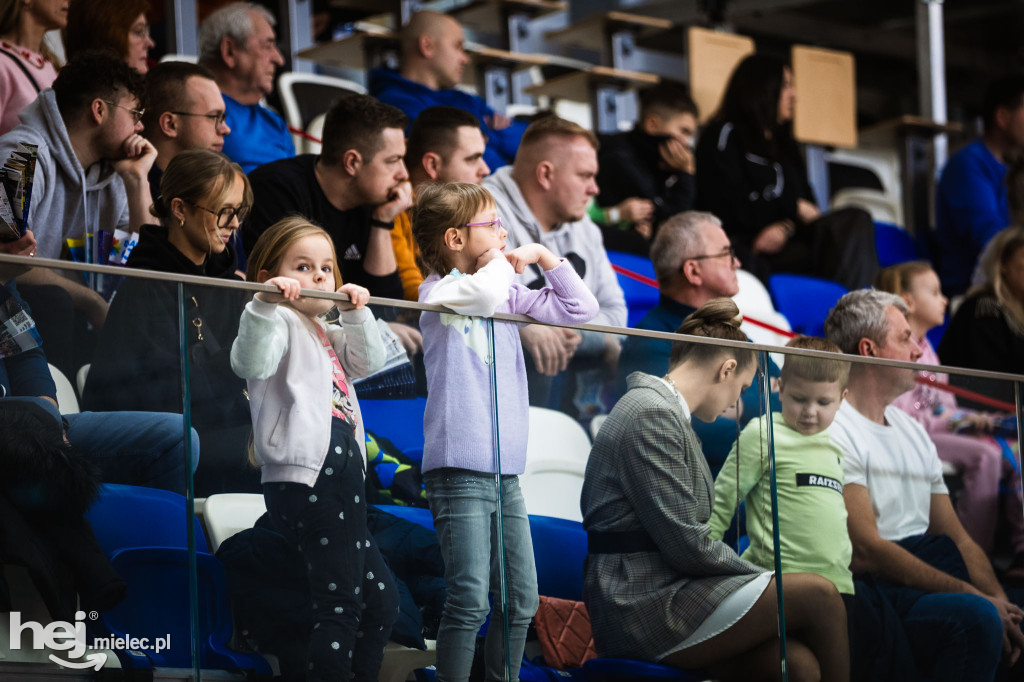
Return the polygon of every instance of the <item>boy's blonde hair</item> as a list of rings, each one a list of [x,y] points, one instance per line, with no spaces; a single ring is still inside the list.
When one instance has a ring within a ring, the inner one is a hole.
[[[480,213],[495,206],[495,202],[491,194],[481,186],[472,183],[455,182],[451,183],[433,183],[418,187],[416,201],[412,211],[412,232],[420,251],[421,269],[428,273],[435,273],[445,276],[450,268],[449,251],[445,244],[445,235],[448,229],[462,227]]]
[[[850,365],[847,361],[806,357],[795,355],[787,355],[781,371],[781,381],[783,385],[792,378],[800,379],[811,382],[838,382],[841,390],[845,389],[849,379]],[[785,346],[790,348],[832,352],[838,354],[842,353],[841,349],[833,343],[823,338],[806,336],[797,336],[789,341]]]
[[[259,272],[265,270],[275,276],[287,251],[294,243],[308,236],[316,235],[323,236],[330,245],[334,264],[333,275],[336,289],[342,285],[341,269],[332,238],[324,229],[303,216],[294,215],[283,218],[266,229],[259,237],[248,258],[246,277],[247,281],[257,282]]]

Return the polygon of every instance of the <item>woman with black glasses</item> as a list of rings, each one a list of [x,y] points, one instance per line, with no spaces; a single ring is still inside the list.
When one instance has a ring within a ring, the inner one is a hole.
[[[248,213],[254,199],[247,179],[238,165],[216,151],[203,149],[181,152],[170,161],[161,179],[161,195],[150,210],[160,224],[142,226],[139,241],[127,260],[127,267],[181,275],[196,275],[222,279],[243,279],[235,270],[235,256],[230,239]],[[176,282],[126,276],[113,298],[82,396],[86,409],[99,411],[122,410],[183,412],[182,369],[179,350],[179,296]],[[246,292],[187,284],[182,288],[188,353],[188,374],[192,425],[199,432],[203,458],[196,475],[196,495],[225,491],[258,490],[258,477],[245,463],[250,420],[243,382],[232,372],[228,356],[246,298]]]

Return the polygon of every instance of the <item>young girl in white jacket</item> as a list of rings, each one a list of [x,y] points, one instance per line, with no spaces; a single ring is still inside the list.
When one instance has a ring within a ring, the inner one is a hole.
[[[398,609],[398,595],[386,565],[367,529],[364,486],[363,426],[351,379],[370,374],[384,364],[385,352],[373,314],[364,307],[370,295],[364,287],[341,283],[333,242],[324,230],[301,218],[287,218],[270,227],[260,237],[248,259],[248,280],[276,285],[281,294],[258,293],[245,307],[231,354],[233,371],[247,380],[253,426],[253,455],[260,468],[267,510],[282,532],[296,544],[307,566],[313,613],[307,680],[376,680],[389,634]],[[330,300],[300,297],[300,288],[347,293],[352,303],[339,305],[342,325],[326,325],[318,318],[334,305]]]

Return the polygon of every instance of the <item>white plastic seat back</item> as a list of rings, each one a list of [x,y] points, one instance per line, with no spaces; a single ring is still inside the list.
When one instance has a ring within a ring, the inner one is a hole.
[[[224,540],[241,531],[253,527],[256,521],[266,510],[263,494],[232,493],[210,495],[206,500],[203,513],[208,533],[211,553],[215,553]]]
[[[74,389],[68,378],[57,368],[51,364],[48,364],[51,375],[56,385],[56,396],[61,414],[74,414],[79,412],[79,403]]]
[[[782,314],[775,310],[770,294],[762,282],[754,275],[742,269],[736,271],[740,291],[732,298],[744,316],[786,331],[791,331],[790,323]],[[790,338],[749,321],[744,321],[740,330],[755,343],[784,346]],[[774,358],[778,363],[780,358]]]
[[[76,375],[76,386],[79,397],[84,396],[84,388],[86,384],[88,375],[91,367],[91,363],[88,363],[80,367]]]
[[[539,407],[529,407],[529,432],[526,467],[520,481],[528,513],[582,521],[579,505],[584,473],[589,456],[591,444],[587,433],[580,424],[564,413]]]

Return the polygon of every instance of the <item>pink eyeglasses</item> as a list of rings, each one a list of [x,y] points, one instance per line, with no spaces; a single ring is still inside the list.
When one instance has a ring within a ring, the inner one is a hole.
[[[502,223],[500,217],[493,221],[488,221],[471,223],[467,223],[462,226],[467,227],[482,227],[486,226],[491,228],[493,231],[495,236],[500,238],[500,234],[502,227]]]

